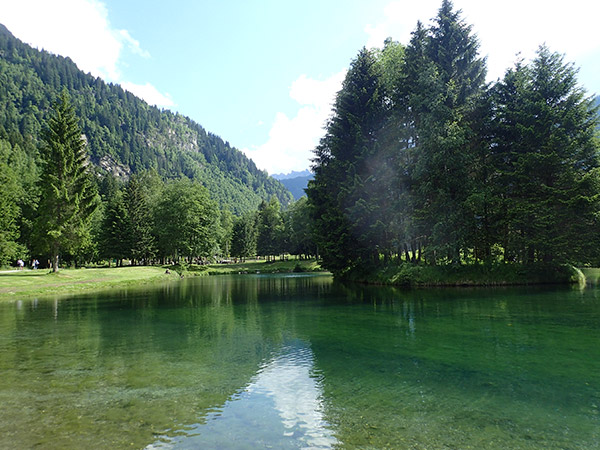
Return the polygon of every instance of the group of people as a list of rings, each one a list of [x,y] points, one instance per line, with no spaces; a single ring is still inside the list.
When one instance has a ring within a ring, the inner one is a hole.
[[[39,261],[35,258],[34,258],[31,263],[31,268],[35,270],[38,269],[39,263]],[[17,266],[19,270],[23,270],[25,265],[24,261],[22,259],[18,259],[17,262]]]

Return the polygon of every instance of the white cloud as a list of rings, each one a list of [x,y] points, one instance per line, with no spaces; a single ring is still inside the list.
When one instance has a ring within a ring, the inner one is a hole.
[[[303,170],[308,168],[315,148],[324,133],[324,127],[331,112],[331,106],[346,74],[346,68],[340,72],[324,80],[316,80],[302,75],[291,84],[290,91],[290,97],[302,105],[295,116],[290,118],[282,112],[278,112],[269,133],[268,141],[262,145],[252,149],[244,149],[245,154],[254,161],[259,168],[266,170],[270,173],[288,173],[293,170]]]
[[[577,63],[594,52],[600,52],[600,41],[597,36],[597,20],[600,15],[600,2],[591,2],[587,0],[571,0],[567,3],[562,0],[506,0],[500,3],[477,0],[454,0],[454,7],[463,11],[462,16],[466,23],[471,24],[480,41],[480,55],[487,56],[489,77],[490,81],[501,77],[506,69],[514,64],[518,52],[527,60],[531,57],[540,44],[546,43],[551,50],[566,54],[566,60]],[[419,2],[407,3],[403,1],[392,1],[384,9],[380,23],[366,25],[367,47],[382,47],[384,38],[391,37],[407,45],[418,20],[427,25],[436,14],[441,3],[439,0],[423,0]]]
[[[382,47],[385,39],[390,37],[404,44],[408,43],[410,39],[410,34],[415,28],[418,20],[426,24],[436,13],[440,4],[439,0],[422,0],[418,2],[408,3],[404,1],[393,1],[387,4],[383,11],[383,16],[380,22],[376,24],[367,24],[364,30],[368,37],[365,45],[369,48]]]
[[[110,23],[106,6],[100,0],[0,0],[0,20],[16,37],[33,46],[57,54],[70,57],[80,69],[111,82],[125,84],[119,66],[126,50],[145,59],[150,57],[149,52],[143,49],[138,41],[132,37],[127,30],[113,28]],[[133,93],[154,104],[173,106],[172,100],[160,93],[152,86],[147,84],[135,87],[132,83],[128,83]]]
[[[134,53],[144,58],[150,58],[150,53],[147,51],[141,48],[140,43],[130,35],[128,31],[123,29],[124,30],[118,30],[118,34],[122,41],[127,44],[130,50]]]
[[[148,83],[140,85],[129,82],[122,82],[121,85],[124,89],[145,100],[148,104],[163,107],[173,107],[175,104],[168,93],[164,94],[158,91],[152,84]]]

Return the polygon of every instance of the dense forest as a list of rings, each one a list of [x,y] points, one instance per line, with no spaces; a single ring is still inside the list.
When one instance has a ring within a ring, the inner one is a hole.
[[[188,118],[150,106],[127,91],[81,72],[71,60],[33,49],[15,38],[0,24],[0,265],[15,264],[17,260],[40,260],[40,267],[79,264],[85,262],[109,262],[139,264],[192,261],[201,262],[250,254],[270,255],[289,252],[293,248],[300,252],[316,251],[300,243],[297,222],[308,217],[306,201],[292,205],[292,195],[281,183],[259,169],[239,151]],[[240,244],[233,232],[236,223],[248,221],[248,240]],[[265,210],[269,211],[270,227],[265,226]]]
[[[39,146],[32,157],[7,141],[0,139],[0,255],[0,266],[14,264],[18,260],[38,261],[41,267],[50,267],[56,272],[60,266],[88,263],[124,265],[205,263],[211,261],[260,255],[270,259],[272,255],[290,254],[314,255],[317,251],[310,232],[307,198],[287,205],[284,211],[275,195],[267,203],[264,199],[255,209],[238,216],[220,206],[201,182],[184,176],[173,178],[161,177],[156,170],[146,170],[131,174],[125,179],[106,174],[100,177],[88,158],[88,141],[82,132],[70,96],[65,88],[53,104],[41,130]]]
[[[486,61],[479,55],[477,38],[450,1],[444,0],[429,28],[419,22],[406,45],[387,39],[382,49],[361,49],[351,64],[314,157],[307,195],[292,204],[289,192],[240,153],[187,118],[151,107],[126,91],[80,72],[70,60],[31,49],[0,28],[0,265],[13,264],[16,259],[37,257],[57,268],[59,256],[64,263],[115,261],[137,264],[195,261],[289,254],[320,255],[323,266],[339,276],[360,279],[360,272],[429,267],[549,267],[600,264],[600,159],[598,103],[577,82],[577,70],[560,55],[541,45],[533,61],[520,61],[495,83],[486,83]]]
[[[42,126],[48,115],[52,104],[64,88],[68,91],[80,123],[81,129],[87,140],[87,154],[99,174],[108,173],[124,179],[145,170],[155,170],[164,178],[174,179],[183,176],[201,182],[222,208],[240,214],[256,209],[262,200],[269,200],[274,194],[282,204],[287,204],[292,198],[286,188],[263,171],[258,170],[253,162],[240,152],[187,117],[151,106],[117,85],[112,85],[79,70],[70,59],[34,49],[15,38],[4,26],[0,24],[0,138],[32,157],[39,146]]]
[[[368,268],[414,265],[453,266],[480,264],[552,265],[569,263],[579,265],[600,263],[599,221],[600,175],[597,105],[578,84],[576,68],[542,45],[531,62],[520,61],[495,83],[486,83],[486,61],[478,53],[479,41],[450,1],[444,0],[430,27],[418,23],[407,46],[387,39],[382,50],[362,49],[352,63],[336,101],[325,134],[315,152],[313,171],[316,178],[309,183],[308,193],[317,240],[324,265],[339,276]]]

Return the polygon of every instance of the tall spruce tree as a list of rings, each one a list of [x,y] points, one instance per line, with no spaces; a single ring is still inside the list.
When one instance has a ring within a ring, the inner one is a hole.
[[[51,257],[53,271],[57,273],[59,266],[59,257],[64,251],[74,255],[89,238],[90,232],[90,219],[98,204],[98,195],[87,168],[86,153],[86,142],[79,127],[77,118],[67,93],[63,91],[54,107],[43,134],[43,143],[41,149],[42,170],[39,187],[41,194],[36,229],[43,251],[48,252]]]
[[[0,250],[0,267],[15,261],[18,257],[25,258],[21,254],[25,250],[19,244],[20,231],[18,225],[19,218],[21,215],[21,210],[19,206],[19,200],[23,195],[23,191],[20,186],[15,171],[9,162],[12,151],[12,147],[8,141],[0,140]]]
[[[572,64],[565,63],[562,56],[542,45],[531,65],[518,64],[514,69],[508,70],[504,79],[494,87],[494,138],[495,158],[498,175],[497,192],[502,197],[504,210],[504,244],[507,260],[523,262],[564,262],[579,263],[598,259],[598,194],[600,185],[598,151],[598,142],[595,135],[598,124],[597,109],[577,83],[576,71]]]
[[[110,259],[115,258],[117,266],[122,266],[123,259],[131,256],[131,244],[129,240],[129,233],[127,232],[128,214],[124,201],[122,190],[116,190],[107,200],[105,207],[100,235],[99,250],[101,257]]]
[[[476,178],[472,172],[477,151],[476,125],[478,105],[484,91],[485,71],[485,60],[478,56],[478,42],[471,29],[460,17],[460,11],[455,11],[452,2],[444,0],[432,27],[425,34],[419,26],[407,51],[409,100],[415,126],[417,150],[413,177],[415,188],[415,199],[421,234],[427,236],[430,259],[446,258],[456,263],[461,262],[461,254],[468,246],[468,236],[473,218],[466,207],[468,198],[475,188],[472,184]]]
[[[315,223],[315,235],[325,267],[337,273],[348,267],[359,258],[369,258],[378,251],[369,238],[371,232],[370,223],[363,220],[368,218],[370,206],[365,194],[365,182],[373,175],[372,171],[376,166],[379,134],[384,124],[384,106],[379,66],[373,52],[363,48],[351,65],[334,105],[333,114],[327,126],[326,134],[315,151],[314,166],[315,178],[309,184],[307,192],[312,208],[312,213]]]

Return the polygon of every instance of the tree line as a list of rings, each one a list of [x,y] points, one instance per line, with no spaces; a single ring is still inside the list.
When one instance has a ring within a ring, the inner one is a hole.
[[[577,83],[577,70],[560,55],[541,45],[531,62],[520,61],[493,84],[486,83],[486,62],[478,53],[479,41],[450,1],[444,0],[430,27],[418,23],[407,46],[387,39],[382,50],[362,49],[353,61],[336,100],[323,138],[315,150],[313,169],[315,177],[307,189],[316,239],[325,267],[339,274],[361,266],[413,263],[442,264],[488,263],[549,264],[562,263],[599,264],[598,225],[600,184],[597,134],[598,112],[593,100]]]
[[[14,264],[17,259],[36,258],[56,271],[61,264],[75,265],[90,262],[115,262],[118,267],[124,263],[136,265],[178,263],[202,263],[261,255],[267,258],[288,253],[314,255],[316,251],[310,232],[307,199],[303,198],[282,211],[279,201],[274,195],[269,202],[262,201],[257,210],[238,216],[220,206],[201,183],[185,177],[173,179],[163,178],[153,169],[134,174],[126,181],[107,174],[99,175],[89,162],[86,140],[66,89],[54,105],[47,122],[41,132],[40,151],[32,155],[4,140],[0,140],[0,209],[0,265]]]

